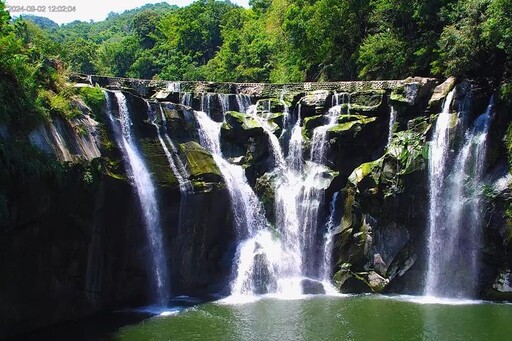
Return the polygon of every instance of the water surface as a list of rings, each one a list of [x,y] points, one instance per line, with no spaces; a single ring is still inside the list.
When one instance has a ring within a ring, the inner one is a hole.
[[[394,297],[372,296],[351,296],[347,297],[313,296],[298,300],[282,300],[267,298],[244,304],[210,303],[186,309],[176,315],[146,319],[140,323],[123,327],[110,336],[115,340],[238,340],[277,340],[281,341],[294,340],[502,340],[509,339],[512,334],[512,305],[469,301],[452,301],[441,304],[403,297]]]

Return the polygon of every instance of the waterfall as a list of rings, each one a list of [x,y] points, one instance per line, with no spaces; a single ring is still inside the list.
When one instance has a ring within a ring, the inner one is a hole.
[[[261,117],[257,114],[257,110],[256,105],[250,105],[247,109],[247,114],[257,121],[262,127],[267,135],[269,139],[270,145],[275,162],[276,166],[280,168],[284,167],[285,162],[283,153],[277,137],[273,133],[272,129],[268,123],[267,119]]]
[[[225,114],[230,109],[229,106],[229,95],[223,94],[218,94],[218,98],[220,103],[223,114]]]
[[[454,158],[453,167],[449,171],[448,160],[450,119],[446,102],[444,112],[439,116],[434,135],[429,160],[429,166],[431,193],[430,202],[430,232],[428,244],[429,254],[427,280],[425,290],[426,296],[461,298],[473,298],[476,293],[477,274],[479,269],[481,236],[483,212],[481,196],[487,145],[487,137],[493,106],[492,98],[486,111],[476,119],[472,127],[466,131],[462,146]],[[451,96],[446,101],[451,101]]]
[[[167,91],[172,92],[179,93],[181,89],[181,85],[180,82],[168,82],[167,85]]]
[[[329,169],[323,165],[326,149],[326,137],[328,129],[336,124],[341,111],[341,105],[337,105],[325,114],[325,124],[315,129],[313,136],[310,158],[305,162],[303,155],[303,145],[301,109],[299,104],[296,120],[291,131],[287,157],[284,152],[270,122],[270,102],[260,102],[264,112],[259,113],[256,105],[251,105],[250,96],[236,95],[238,109],[259,123],[268,138],[269,144],[274,160],[274,169],[272,173],[274,178],[276,223],[274,231],[267,222],[260,202],[247,182],[244,169],[240,166],[231,164],[223,158],[220,143],[220,132],[222,123],[213,121],[206,113],[201,111],[195,113],[200,143],[211,152],[225,180],[230,196],[237,234],[238,243],[233,266],[231,293],[233,297],[266,293],[273,293],[283,296],[295,297],[303,294],[304,279],[323,282],[330,272],[330,250],[332,246],[332,222],[327,227],[327,235],[323,238],[319,238],[318,228],[319,222],[318,215],[326,185],[325,176]],[[331,293],[327,280],[323,288]],[[208,104],[203,95],[203,108]],[[318,246],[323,247],[322,251],[318,252]]]
[[[178,182],[181,194],[189,193],[193,191],[193,187],[191,183],[188,179],[188,175],[183,164],[177,155],[177,149],[167,132],[165,114],[161,105],[159,105],[160,115],[160,119],[163,126],[163,135],[160,126],[157,122],[157,116],[150,103],[146,100],[148,118],[152,125],[155,127],[159,141],[168,161],[170,167]],[[164,140],[164,137],[171,149],[170,151]]]
[[[441,230],[443,223],[442,192],[444,185],[446,160],[448,156],[450,142],[449,137],[450,120],[452,117],[450,114],[450,108],[455,91],[455,89],[448,94],[445,100],[442,111],[437,119],[432,140],[430,144],[428,165],[429,179],[429,229],[428,248],[429,252],[428,259],[428,268],[426,284],[425,288],[427,296],[436,295],[435,289],[440,269],[436,256],[444,247],[441,240],[436,239],[438,230]]]
[[[311,144],[310,157],[310,161],[318,163],[323,163],[325,156],[325,148],[327,144],[326,138],[327,136],[327,131],[337,123],[338,118],[341,113],[341,104],[337,104],[329,110],[327,117],[327,123],[314,129]]]
[[[320,269],[320,278],[325,282],[329,282],[331,274],[332,262],[331,256],[333,248],[333,240],[334,234],[336,229],[339,224],[336,223],[336,204],[339,196],[339,192],[334,193],[334,194],[330,204],[330,212],[329,217],[326,224],[326,231],[324,235],[324,246],[322,252],[322,263]]]
[[[252,105],[250,96],[241,94],[237,94],[236,96],[236,100],[239,112],[246,112],[248,111],[250,106]]]
[[[180,104],[190,107],[191,105],[191,93],[189,92],[184,92],[186,93],[181,93]]]
[[[386,148],[389,147],[390,144],[393,137],[394,130],[394,126],[396,122],[397,115],[397,111],[395,109],[391,104],[390,106],[390,116],[389,121],[388,138],[386,146]]]
[[[115,91],[114,94],[117,101],[118,113],[119,118],[114,118],[112,114],[112,106],[109,93],[105,92],[107,114],[113,129],[116,142],[123,153],[126,169],[132,183],[135,189],[140,203],[152,258],[151,263],[152,272],[156,294],[157,303],[164,306],[170,294],[169,285],[169,281],[167,272],[165,251],[160,223],[160,215],[155,192],[155,188],[148,170],[141,156],[133,136],[131,125],[130,114],[124,94],[119,91]]]
[[[235,258],[233,280],[231,284],[231,295],[238,295],[272,291],[272,287],[275,280],[274,271],[272,264],[277,264],[280,258],[273,239],[268,222],[266,220],[263,209],[257,197],[247,181],[244,169],[239,166],[231,164],[223,158],[220,146],[220,131],[222,123],[215,122],[203,112],[195,112],[197,122],[199,126],[199,137],[201,145],[211,152],[216,163],[221,171],[227,186],[232,204],[232,210],[235,222],[238,238],[241,241],[238,246]],[[266,278],[262,278],[261,273],[267,274]]]
[[[200,111],[206,113],[209,117],[210,115],[210,106],[212,93],[202,93],[201,96],[201,102]]]

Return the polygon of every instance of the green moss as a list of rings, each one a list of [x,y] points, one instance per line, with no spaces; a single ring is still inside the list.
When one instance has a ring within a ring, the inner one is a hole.
[[[511,104],[512,102],[512,83],[504,83],[500,85],[499,92],[499,96],[500,100],[507,103],[507,104]]]
[[[428,147],[424,141],[424,136],[413,131],[406,130],[398,132],[395,134],[386,153],[399,161],[400,169],[397,173],[398,175],[402,175],[425,169],[426,163],[428,156]]]
[[[356,120],[340,123],[332,127],[327,131],[330,133],[355,133],[359,132],[362,128],[362,126],[375,121],[377,119],[376,117],[372,117],[360,116],[358,115]]]
[[[66,119],[72,118],[80,116],[82,112],[72,104],[73,95],[66,91],[61,91],[60,93],[56,93],[50,90],[44,90],[42,89],[38,91],[38,96],[37,100],[47,109],[47,114],[49,118],[52,115],[57,115],[62,117]]]
[[[382,103],[385,92],[385,90],[371,90],[369,91],[363,91],[355,92],[350,95],[350,109],[356,111],[373,111],[377,109]]]
[[[349,269],[351,269],[352,264],[348,263],[342,263],[339,270],[333,275],[333,281],[336,287],[340,290],[343,285],[349,278],[353,277],[353,272]]]
[[[361,181],[369,176],[371,176],[376,186],[378,182],[379,174],[378,170],[382,167],[383,159],[384,158],[380,158],[380,159],[362,164],[352,172],[348,179],[348,181],[357,186]]]
[[[243,113],[232,111],[230,111],[225,114],[226,123],[222,126],[226,129],[235,128],[240,128],[244,130],[263,129],[259,123],[253,118]]]
[[[215,161],[210,153],[204,149],[201,145],[194,141],[191,141],[179,144],[179,151],[181,159],[183,160],[192,183],[196,192],[203,191],[208,191],[213,187],[221,188],[224,187],[224,183],[222,175]]]
[[[306,130],[311,130],[311,131],[315,128],[324,124],[325,122],[324,115],[316,115],[308,117],[307,117],[303,119],[303,128],[304,126]]]
[[[394,88],[391,93],[390,96],[390,100],[393,101],[399,102],[408,103],[408,101],[406,98],[405,92],[405,88],[402,86],[397,86],[399,87]]]
[[[424,116],[418,117],[414,119],[408,121],[407,125],[407,129],[412,131],[423,135],[426,134],[431,127],[432,125],[432,118],[434,118],[438,116],[436,115],[432,115],[432,117]]]
[[[169,165],[169,162],[166,155],[159,142],[154,139],[146,139],[142,139],[138,142],[140,142],[141,151],[144,155],[148,169],[152,173],[155,180],[159,185],[164,186],[177,186],[178,182]]]

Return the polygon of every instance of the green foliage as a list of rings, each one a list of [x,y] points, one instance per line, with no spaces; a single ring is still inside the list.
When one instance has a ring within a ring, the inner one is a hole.
[[[79,96],[81,97],[89,108],[91,108],[93,114],[98,118],[100,117],[100,114],[104,105],[105,99],[103,92],[100,88],[96,87],[82,87],[78,88],[77,87]]]
[[[368,36],[363,42],[360,48],[358,62],[361,66],[359,76],[364,79],[396,79],[401,78],[406,67],[407,57],[406,53],[407,49],[407,44],[402,37],[393,32],[384,32]]]
[[[431,76],[450,75],[493,78],[499,80],[512,77],[512,0],[250,0],[251,9],[245,9],[234,5],[228,1],[198,0],[189,5],[181,8],[164,3],[146,6],[119,14],[111,13],[106,20],[98,23],[75,22],[59,27],[37,17],[11,25],[7,13],[3,11],[0,25],[9,26],[8,30],[2,29],[2,39],[13,33],[19,41],[2,41],[0,51],[35,45],[40,46],[23,57],[4,59],[15,67],[46,56],[51,60],[62,59],[70,71],[139,78],[181,80],[294,82],[301,81],[404,78],[410,76]],[[25,65],[17,73],[31,73]]]
[[[214,58],[209,61],[204,70],[205,77],[210,80],[225,81],[267,81],[270,76],[270,70],[272,54],[272,47],[269,42],[265,33],[265,29],[262,21],[256,19],[254,12],[250,10],[240,9],[229,11],[225,18],[221,33],[223,39],[223,43],[221,48]]]

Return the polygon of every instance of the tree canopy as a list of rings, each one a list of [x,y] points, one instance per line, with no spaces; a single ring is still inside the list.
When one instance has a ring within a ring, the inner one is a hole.
[[[446,76],[451,75],[505,79],[510,78],[512,47],[512,0],[250,0],[250,8],[242,8],[227,1],[199,0],[185,7],[171,6],[165,3],[145,6],[119,14],[111,13],[106,20],[99,22],[75,22],[57,27],[47,20],[30,17],[24,19],[40,26],[39,32],[30,27],[26,33],[42,37],[42,32],[52,48],[47,53],[58,56],[72,72],[128,77],[179,80],[240,81],[269,81],[274,82],[404,78],[410,76]],[[4,10],[2,25],[9,25]]]

